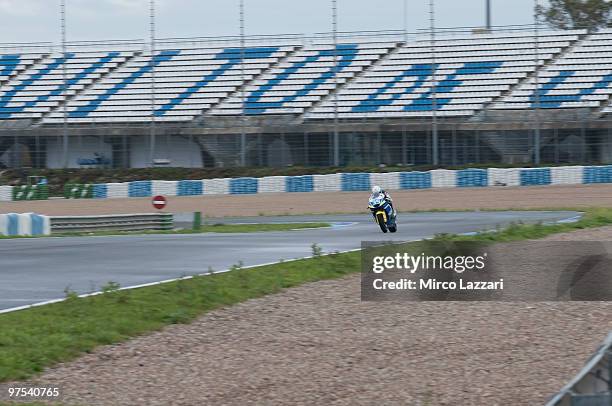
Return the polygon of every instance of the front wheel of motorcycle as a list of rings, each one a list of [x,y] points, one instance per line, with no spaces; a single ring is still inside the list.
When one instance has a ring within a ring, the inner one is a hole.
[[[386,224],[385,219],[383,214],[381,213],[382,214],[377,214],[376,219],[383,233],[387,233],[388,230]]]

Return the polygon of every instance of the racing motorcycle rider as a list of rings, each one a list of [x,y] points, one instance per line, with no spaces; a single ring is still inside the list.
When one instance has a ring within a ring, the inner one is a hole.
[[[391,196],[384,190],[379,186],[377,185],[372,188],[372,196],[376,196],[380,194],[383,194],[385,199],[390,205],[392,209],[393,220],[395,220],[397,216],[397,213],[393,204],[393,202]]]

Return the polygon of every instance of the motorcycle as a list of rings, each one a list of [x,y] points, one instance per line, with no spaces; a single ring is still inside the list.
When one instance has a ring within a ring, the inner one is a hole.
[[[377,195],[373,195],[370,197],[368,206],[374,218],[374,220],[379,226],[382,232],[385,233],[389,232],[394,233],[397,231],[397,226],[393,208],[389,202],[385,198],[385,194],[381,193]]]

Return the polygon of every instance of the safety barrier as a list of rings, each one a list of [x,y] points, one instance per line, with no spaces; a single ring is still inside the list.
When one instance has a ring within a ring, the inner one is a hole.
[[[49,190],[47,185],[36,185],[32,186],[28,185],[29,186],[0,186],[0,201],[14,201],[37,200],[47,200],[49,197]]]
[[[369,191],[374,184],[390,190],[444,188],[488,187],[501,186],[533,186],[612,183],[612,166],[568,166],[548,168],[503,168],[448,170],[440,169],[423,172],[357,173],[343,173],[324,175],[278,176],[259,178],[233,178],[175,181],[141,181],[122,183],[94,184],[85,194],[96,199],[138,197],[148,197],[156,195],[173,196],[190,196],[232,194],[237,195],[267,193],[284,193]],[[71,193],[72,198],[81,193]],[[71,191],[77,187],[73,184]]]
[[[64,186],[64,197],[67,199],[89,199],[93,198],[93,185],[89,184],[68,184]]]
[[[173,230],[173,215],[170,213],[154,213],[152,214],[109,215],[95,216],[57,216],[51,217],[51,230],[53,234],[60,233],[75,233],[105,231],[136,231],[159,230]]]
[[[51,235],[51,226],[50,217],[31,213],[21,214],[11,213],[9,214],[0,214],[0,235],[7,236],[26,236]]]
[[[13,199],[13,187],[11,186],[0,186],[0,201],[12,201]]]
[[[335,191],[367,191],[375,184],[389,190],[505,186],[533,186],[612,183],[612,165],[610,166],[574,166],[543,168],[503,168],[448,170],[440,169],[423,172],[359,173],[341,173],[325,175],[281,176],[258,178],[232,178],[172,181],[139,181],[124,183],[86,184],[67,184],[64,189],[64,197],[68,199],[94,199],[163,196],[193,196],[226,194],[295,193]],[[27,200],[48,200],[48,188],[45,184],[37,186],[0,186],[0,201]]]
[[[12,200],[16,201],[33,200],[47,200],[49,196],[48,185],[27,185],[25,186],[16,186],[12,188]]]

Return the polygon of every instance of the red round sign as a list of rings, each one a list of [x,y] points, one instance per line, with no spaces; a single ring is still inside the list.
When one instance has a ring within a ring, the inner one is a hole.
[[[163,196],[155,196],[154,198],[153,196],[152,202],[153,206],[157,209],[160,210],[166,207],[167,203],[167,199]]]

